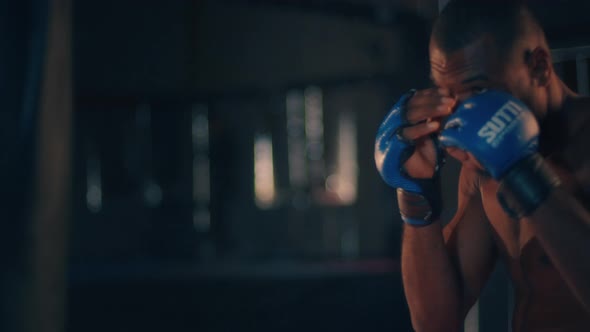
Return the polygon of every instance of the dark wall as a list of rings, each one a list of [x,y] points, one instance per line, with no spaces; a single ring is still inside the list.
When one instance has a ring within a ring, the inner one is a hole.
[[[372,157],[374,133],[381,119],[400,94],[409,88],[427,85],[426,43],[428,20],[405,8],[387,7],[391,15],[386,23],[377,23],[374,17],[341,15],[303,8],[264,3],[216,2],[180,3],[147,2],[143,5],[109,1],[98,3],[81,3],[76,6],[75,25],[75,75],[77,100],[76,213],[72,253],[75,260],[113,261],[144,259],[155,256],[183,259],[202,255],[204,242],[222,257],[254,259],[278,257],[305,258],[340,257],[340,236],[353,227],[358,235],[358,256],[382,257],[398,246],[399,226],[392,202],[392,191],[383,184],[374,169]],[[319,87],[323,92],[326,178],[337,163],[337,125],[342,112],[352,113],[357,127],[358,199],[348,206],[326,204],[311,196],[312,187],[304,188],[304,200],[311,200],[307,208],[298,210],[289,202],[293,192],[288,179],[285,106],[288,92],[301,91],[310,86]],[[191,113],[196,104],[207,108],[209,122],[210,146],[211,230],[206,234],[197,233],[192,225],[192,188]],[[258,133],[270,133],[274,142],[276,181],[285,198],[269,211],[257,208],[253,195],[253,139]],[[103,205],[99,212],[89,212],[86,202],[89,158],[98,159],[101,166]],[[142,201],[146,181],[153,178],[160,188],[162,197],[157,207]],[[144,129],[137,118],[141,107],[149,108],[149,124]]]
[[[74,4],[74,25],[73,32],[75,45],[74,56],[75,79],[78,95],[93,94],[116,94],[177,93],[183,91],[189,79],[190,46],[188,42],[190,37],[190,16],[194,9],[190,2],[176,1],[159,2],[153,1],[140,2],[132,1],[79,1]]]
[[[76,93],[73,214],[70,249],[69,331],[189,330],[216,331],[235,330],[356,330],[370,327],[373,331],[409,328],[398,268],[400,224],[392,190],[383,184],[373,165],[374,134],[383,116],[406,89],[427,85],[426,40],[429,20],[412,6],[374,6],[369,4],[309,6],[270,1],[128,2],[76,2],[74,20],[74,68]],[[290,182],[287,113],[287,95],[304,93],[310,86],[322,91],[324,139],[323,174],[308,177],[309,183],[296,187]],[[356,200],[343,204],[326,187],[327,177],[338,169],[341,146],[338,130],[343,114],[354,120],[357,182]],[[271,209],[258,206],[254,196],[254,139],[262,134],[272,137],[277,198]],[[194,117],[206,115],[209,137],[205,148],[194,141]],[[195,159],[208,161],[208,180],[195,175]],[[209,188],[208,198],[194,198],[203,187]],[[209,219],[199,219],[196,211],[207,211]],[[345,268],[333,266],[347,261]]]

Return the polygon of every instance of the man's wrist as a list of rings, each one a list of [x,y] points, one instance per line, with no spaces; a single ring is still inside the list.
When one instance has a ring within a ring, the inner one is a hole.
[[[539,154],[534,154],[520,161],[508,171],[501,181],[497,193],[497,197],[501,205],[508,215],[513,218],[518,220],[533,213],[543,202],[547,198],[554,188],[560,185],[560,179]]]
[[[429,198],[421,194],[407,191],[401,188],[397,188],[397,197],[398,205],[402,219],[406,224],[417,227],[420,227],[429,225],[440,218],[440,197]]]

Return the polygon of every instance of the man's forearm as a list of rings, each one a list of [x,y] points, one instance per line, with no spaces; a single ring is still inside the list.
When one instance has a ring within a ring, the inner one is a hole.
[[[569,193],[558,187],[532,215],[525,217],[523,221],[531,224],[538,238],[554,265],[578,299],[590,313],[590,215],[576,199]]]
[[[425,227],[419,227],[405,226],[404,231],[402,249],[402,274],[404,289],[412,318],[412,322],[416,331],[458,331],[461,324],[461,315],[462,307],[460,297],[461,292],[458,283],[457,274],[450,260],[445,246],[440,221]]]

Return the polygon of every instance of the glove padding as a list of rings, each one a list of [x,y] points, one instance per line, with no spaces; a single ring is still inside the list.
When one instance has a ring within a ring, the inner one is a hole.
[[[510,216],[519,219],[533,212],[548,195],[552,188],[559,184],[559,180],[544,162],[541,156],[537,154],[539,142],[539,126],[533,114],[524,103],[507,93],[499,91],[489,90],[473,96],[461,103],[453,115],[448,118],[439,137],[440,144],[445,147],[455,147],[470,152],[493,178],[500,181],[500,187],[497,194],[500,202],[504,209]]]
[[[402,218],[406,223],[416,226],[425,226],[436,220],[440,216],[441,206],[441,199],[439,175],[440,166],[443,162],[443,154],[438,146],[436,135],[431,135],[437,153],[437,162],[433,178],[429,179],[416,179],[408,175],[404,168],[404,164],[413,153],[415,147],[412,141],[404,139],[400,134],[400,130],[409,125],[405,115],[407,103],[416,91],[412,90],[401,97],[389,113],[378,130],[375,146],[375,161],[378,171],[385,182],[392,187],[397,188],[398,202]]]

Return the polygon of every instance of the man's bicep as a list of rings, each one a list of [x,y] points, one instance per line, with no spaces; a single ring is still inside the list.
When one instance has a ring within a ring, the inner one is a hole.
[[[475,302],[494,267],[497,258],[497,254],[491,227],[484,211],[479,190],[473,188],[473,175],[462,170],[459,185],[459,195],[457,212],[452,220],[443,230],[444,239],[451,259],[459,274],[458,278],[463,290],[464,314],[468,311]]]

